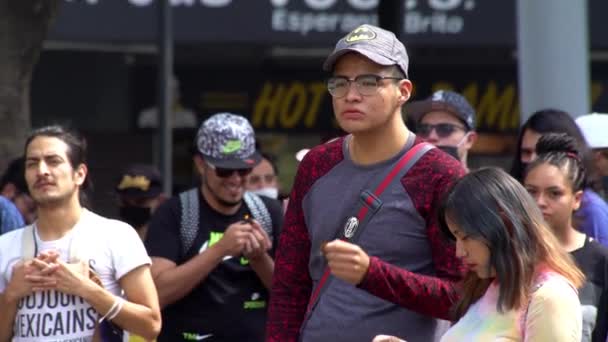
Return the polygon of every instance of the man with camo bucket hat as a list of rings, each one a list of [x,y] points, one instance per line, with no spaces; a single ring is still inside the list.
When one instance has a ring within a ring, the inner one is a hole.
[[[282,206],[275,200],[245,192],[246,177],[262,158],[256,150],[254,130],[245,117],[228,113],[218,113],[203,122],[195,139],[196,152],[193,159],[201,180],[200,186],[180,194],[160,206],[150,222],[146,245],[153,262],[152,271],[159,294],[163,318],[163,328],[157,341],[263,341],[269,286],[274,266],[273,256],[282,222]]]

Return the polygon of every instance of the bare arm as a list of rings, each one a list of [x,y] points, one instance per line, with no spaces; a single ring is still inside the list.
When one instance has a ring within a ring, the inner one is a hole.
[[[267,233],[265,232],[257,221],[253,220],[251,223],[252,230],[248,237],[246,244],[245,243],[244,255],[249,261],[251,267],[267,289],[271,290],[272,276],[274,269],[274,259],[266,252],[272,248],[272,243]]]
[[[222,253],[214,246],[199,254],[183,264],[178,266],[172,261],[168,259],[160,257],[152,257],[152,274],[158,293],[161,308],[176,302],[184,297],[188,294],[200,283],[206,279],[209,274],[221,261],[223,257]]]
[[[252,231],[251,225],[243,222],[238,222],[229,226],[226,230],[222,238],[218,242],[179,266],[174,262],[168,259],[159,257],[152,257],[152,275],[159,294],[161,308],[176,302],[186,296],[212,272],[222,260],[226,256],[237,256],[241,255]]]
[[[13,266],[13,271],[11,279],[2,293],[0,293],[0,342],[10,341],[13,336],[13,326],[17,311],[17,305],[21,299],[31,294],[34,283],[26,278],[26,274],[37,273],[38,270],[32,266],[32,261],[27,261],[23,262],[19,262]]]
[[[250,260],[250,264],[252,268],[260,279],[265,287],[270,290],[272,285],[272,276],[274,269],[274,262],[272,258],[265,252],[264,255],[259,258],[254,260]]]
[[[153,340],[160,333],[161,321],[160,312],[155,288],[150,273],[149,265],[142,265],[125,274],[119,281],[127,297],[122,308],[112,321],[122,328],[148,339]],[[69,264],[59,261],[55,263],[48,264],[41,260],[35,258],[34,263],[43,271],[33,275],[27,275],[26,279],[35,283],[34,291],[40,291],[48,289],[53,289],[64,293],[81,297],[95,309],[99,314],[106,315],[117,301],[118,297],[100,286],[88,277],[88,264],[84,262]]]
[[[0,308],[2,308],[0,311],[0,342],[10,342],[13,334],[13,325],[17,310],[17,305],[19,298],[6,293],[6,291],[0,294]]]
[[[128,273],[119,280],[121,287],[124,291],[127,299],[122,309],[112,321],[124,329],[149,340],[155,339],[160,332],[161,326],[161,318],[157,293],[150,272],[150,267],[146,264],[135,269]],[[92,287],[87,287],[83,293],[82,297],[98,311],[103,314],[109,311],[117,297],[97,285]]]

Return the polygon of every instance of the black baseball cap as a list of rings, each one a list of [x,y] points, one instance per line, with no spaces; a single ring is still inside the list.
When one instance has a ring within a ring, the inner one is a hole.
[[[468,130],[472,130],[475,129],[475,111],[471,105],[464,96],[453,91],[445,90],[440,90],[435,92],[425,100],[412,102],[406,105],[405,109],[406,113],[412,117],[416,123],[419,123],[426,114],[433,111],[445,111],[455,116],[464,123]]]
[[[115,189],[119,195],[134,198],[150,198],[155,197],[162,193],[162,181],[160,173],[156,167],[150,165],[140,164],[133,164],[128,166],[123,170]]]

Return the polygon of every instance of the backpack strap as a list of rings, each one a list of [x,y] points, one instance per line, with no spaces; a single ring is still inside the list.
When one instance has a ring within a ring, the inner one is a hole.
[[[88,261],[88,257],[86,253],[86,242],[87,234],[80,231],[87,228],[87,224],[78,223],[78,225],[73,233],[72,241],[69,243],[67,262],[70,263],[75,263],[81,261],[81,260]],[[25,227],[22,235],[21,254],[23,260],[27,260],[35,258],[39,252],[36,240],[35,231],[35,224],[32,224]]]
[[[245,192],[243,199],[248,208],[252,215],[260,224],[263,229],[268,235],[272,240],[272,231],[273,233],[272,220],[269,211],[262,199],[256,194],[249,192]]]
[[[181,205],[181,218],[180,231],[182,247],[182,255],[185,256],[192,247],[199,230],[199,205],[198,188],[194,188],[187,191],[180,193],[179,197]],[[245,204],[252,215],[260,224],[266,233],[271,237],[273,232],[272,223],[272,219],[266,205],[261,198],[257,195],[246,191],[243,197]]]
[[[25,227],[22,235],[21,254],[23,260],[27,260],[32,259],[36,256],[36,245],[34,233],[34,225],[32,224]]]
[[[179,197],[181,205],[181,218],[180,233],[182,245],[182,254],[185,256],[192,246],[199,230],[199,207],[198,188],[194,188],[187,191],[180,193]]]

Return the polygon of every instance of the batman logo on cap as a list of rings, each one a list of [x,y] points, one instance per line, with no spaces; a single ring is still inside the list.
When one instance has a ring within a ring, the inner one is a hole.
[[[349,33],[345,39],[346,43],[353,43],[358,41],[367,40],[371,40],[375,38],[376,38],[376,34],[370,27],[366,25],[362,25],[355,29],[350,33]]]

